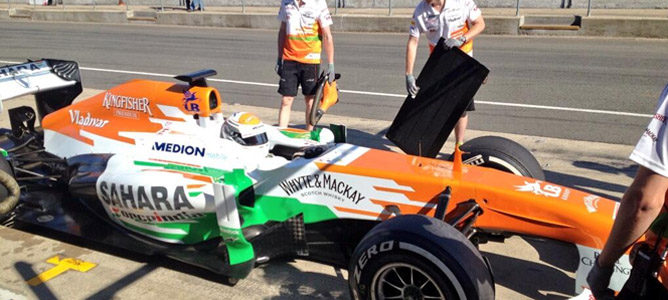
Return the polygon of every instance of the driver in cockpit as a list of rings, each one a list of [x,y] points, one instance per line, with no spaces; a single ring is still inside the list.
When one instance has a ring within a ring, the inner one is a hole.
[[[242,146],[244,156],[248,156],[254,158],[261,158],[265,157],[269,154],[270,144],[267,135],[267,127],[256,115],[245,112],[236,112],[227,118],[222,127],[221,132],[221,137],[227,139],[231,140]]]

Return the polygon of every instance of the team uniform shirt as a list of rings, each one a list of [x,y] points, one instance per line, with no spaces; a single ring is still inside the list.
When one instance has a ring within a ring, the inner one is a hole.
[[[325,0],[303,0],[304,4],[299,7],[299,0],[283,0],[277,17],[279,21],[286,23],[286,37],[283,54],[283,60],[289,60],[311,64],[319,64],[321,60],[321,53],[322,47],[320,31],[320,27],[329,27],[332,23],[331,16],[327,7]]]
[[[668,113],[668,84],[664,89],[658,101],[656,112],[632,153],[630,159],[662,176],[668,177],[668,134],[666,126],[666,116]]]
[[[441,37],[446,39],[459,37],[468,32],[472,22],[481,16],[481,12],[473,0],[446,0],[443,8],[441,12],[436,10],[423,0],[416,7],[411,22],[409,31],[410,35],[419,38],[421,33],[426,33],[429,42],[430,48],[433,48],[438,42]],[[473,48],[472,40],[469,40],[460,47],[462,51],[472,56]]]

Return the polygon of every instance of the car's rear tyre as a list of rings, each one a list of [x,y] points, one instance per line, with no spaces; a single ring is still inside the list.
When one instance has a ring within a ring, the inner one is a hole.
[[[491,273],[481,255],[464,235],[449,225],[437,219],[421,215],[402,215],[383,222],[368,232],[353,252],[349,269],[349,283],[351,294],[354,299],[383,299],[400,297],[396,299],[494,299],[494,284]]]
[[[463,153],[462,158],[466,163],[467,159],[471,164],[492,168],[522,176],[530,177],[541,180],[545,180],[545,175],[542,168],[532,153],[521,145],[509,139],[497,136],[483,136],[471,140],[463,144],[460,148]]]
[[[13,175],[13,170],[11,166],[4,156],[0,155],[0,224],[5,224],[7,220],[11,218],[13,210],[17,206],[20,189]]]

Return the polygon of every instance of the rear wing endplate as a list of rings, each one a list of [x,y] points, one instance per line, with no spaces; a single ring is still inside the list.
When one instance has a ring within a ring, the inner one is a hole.
[[[71,61],[48,59],[35,60],[24,63],[4,66],[0,68],[0,112],[2,112],[2,102],[7,100],[26,95],[35,94],[36,103],[40,119],[44,116],[62,107],[69,105],[82,91],[81,79],[77,62]]]

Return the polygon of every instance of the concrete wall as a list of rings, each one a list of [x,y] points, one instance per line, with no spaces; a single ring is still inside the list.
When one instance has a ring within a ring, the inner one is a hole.
[[[592,8],[668,8],[668,1],[663,0],[591,0]],[[326,0],[330,7],[334,7],[336,3],[345,3],[345,7],[355,8],[378,7],[388,7],[389,2],[391,1],[393,7],[413,7],[421,0]],[[281,0],[203,0],[206,6],[241,6],[243,2],[246,6],[279,6]],[[563,1],[568,2],[567,0],[520,0],[520,8],[557,8],[561,7]],[[179,0],[123,0],[130,5],[146,5],[159,6],[162,4],[166,6],[179,6]],[[518,0],[473,0],[481,7],[516,7]],[[118,0],[51,0],[54,1],[63,2],[67,5],[91,5],[95,3],[98,5],[114,5],[118,3]],[[572,8],[586,8],[588,4],[588,0],[571,0]],[[25,4],[30,0],[10,0],[10,2]],[[44,0],[36,0],[40,2]]]
[[[39,21],[77,22],[113,23],[128,23],[126,12],[112,11],[88,11],[84,13],[73,11],[55,11],[51,10],[47,11],[41,10],[36,10],[32,12],[32,20]]]
[[[668,38],[668,19],[664,18],[626,18],[586,17],[582,17],[582,25],[577,35],[588,36],[606,36],[629,37],[666,38]]]

